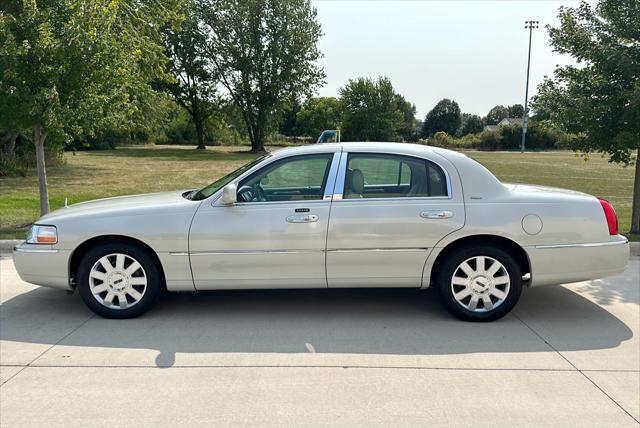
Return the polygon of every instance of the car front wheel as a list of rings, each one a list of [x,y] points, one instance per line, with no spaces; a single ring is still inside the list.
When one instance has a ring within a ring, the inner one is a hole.
[[[448,310],[459,318],[468,321],[492,321],[500,318],[507,314],[515,305],[519,299],[522,289],[522,273],[515,259],[502,249],[494,247],[470,247],[458,251],[451,255],[443,262],[436,275],[436,283],[442,302]]]
[[[161,293],[161,274],[156,262],[146,251],[134,245],[126,243],[107,243],[95,247],[88,251],[81,261],[78,271],[78,290],[85,304],[94,312],[106,318],[131,318],[136,317],[147,311],[154,305]]]

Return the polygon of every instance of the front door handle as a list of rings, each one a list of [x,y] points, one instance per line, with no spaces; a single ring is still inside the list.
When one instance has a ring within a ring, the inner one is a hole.
[[[421,218],[434,219],[447,219],[453,217],[453,212],[444,210],[431,210],[427,211],[424,211],[420,213]]]
[[[319,218],[317,215],[311,214],[305,214],[303,215],[291,215],[287,217],[286,216],[286,221],[290,223],[306,223],[317,222]]]

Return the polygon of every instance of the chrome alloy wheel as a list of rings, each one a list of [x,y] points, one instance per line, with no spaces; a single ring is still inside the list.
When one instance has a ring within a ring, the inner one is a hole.
[[[113,253],[101,257],[92,267],[89,274],[89,287],[92,294],[97,301],[104,306],[111,309],[127,309],[137,304],[143,297],[147,289],[147,276],[141,264],[131,256],[119,253]]]
[[[455,270],[451,280],[451,289],[456,302],[464,308],[473,312],[485,312],[493,310],[502,304],[508,296],[510,287],[510,277],[505,267],[496,259],[486,256],[475,256],[464,261]]]

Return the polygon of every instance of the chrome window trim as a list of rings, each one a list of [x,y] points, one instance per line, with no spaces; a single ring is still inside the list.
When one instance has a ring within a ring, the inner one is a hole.
[[[622,245],[628,244],[628,240],[626,238],[625,240],[594,243],[569,244],[562,244],[540,245],[536,245],[535,248],[538,249],[546,249],[569,248],[581,248],[602,247]]]
[[[320,199],[311,199],[307,200],[301,199],[300,200],[286,201],[276,201],[254,202],[238,202],[232,205],[217,205],[214,207],[243,207],[260,206],[295,205],[305,207],[308,205],[316,204],[320,204],[330,202],[330,200]]]
[[[438,162],[428,158],[403,153],[386,151],[384,152],[358,151],[342,151],[338,175],[336,179],[336,185],[333,196],[333,201],[355,201],[359,202],[370,201],[393,201],[422,200],[449,200],[453,199],[451,180],[448,171]],[[447,193],[447,196],[430,196],[408,197],[365,198],[343,199],[346,174],[346,170],[348,159],[350,153],[361,155],[363,154],[382,155],[389,155],[413,158],[432,163],[442,170],[445,176]]]

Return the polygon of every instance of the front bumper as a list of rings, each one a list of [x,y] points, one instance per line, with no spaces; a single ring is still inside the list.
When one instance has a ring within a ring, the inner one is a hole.
[[[69,282],[68,267],[68,263],[71,251],[58,249],[51,245],[38,245],[23,243],[14,247],[13,252],[13,259],[15,267],[21,279],[27,282],[38,285],[62,289],[69,291],[73,289]]]
[[[620,274],[625,270],[628,264],[630,249],[628,241],[624,236],[618,235],[612,237],[610,241],[605,242],[573,244],[543,245],[525,247],[531,264],[531,286],[558,284],[592,280]]]

